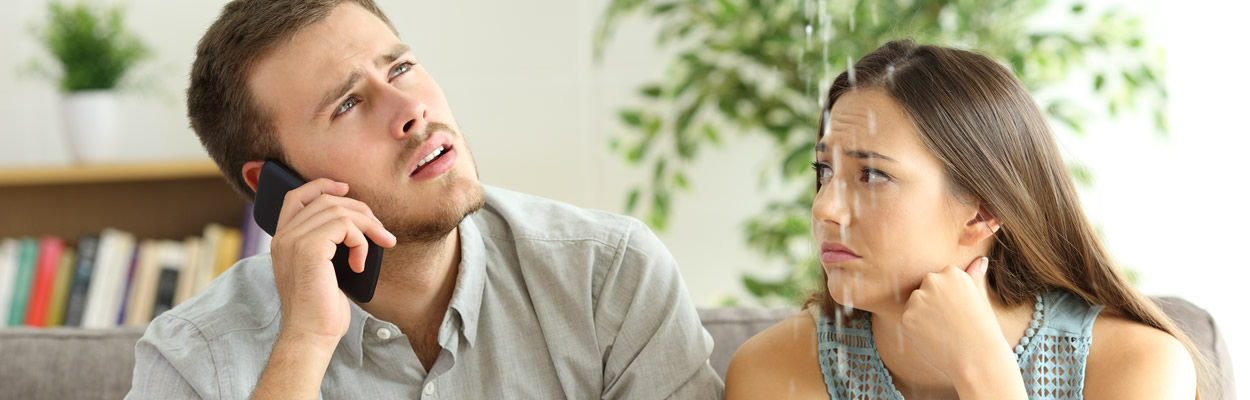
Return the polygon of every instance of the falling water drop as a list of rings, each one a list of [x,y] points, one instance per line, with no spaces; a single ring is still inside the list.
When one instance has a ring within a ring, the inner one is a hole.
[[[848,79],[850,86],[854,87],[856,82],[856,76],[855,72],[854,63],[850,55],[847,55],[846,60],[847,58],[847,71]]]

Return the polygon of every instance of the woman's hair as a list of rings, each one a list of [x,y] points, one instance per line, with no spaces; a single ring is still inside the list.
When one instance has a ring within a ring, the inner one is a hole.
[[[843,94],[855,89],[878,89],[889,95],[907,112],[918,133],[918,139],[938,158],[952,194],[976,198],[1001,225],[988,256],[993,267],[988,269],[988,282],[1004,305],[1015,306],[1034,299],[1035,294],[1058,289],[1067,290],[1091,304],[1105,305],[1106,312],[1168,332],[1187,347],[1202,377],[1206,366],[1191,340],[1154,303],[1134,289],[1113,262],[1084,213],[1074,185],[1044,117],[1025,87],[1003,66],[980,53],[894,40],[870,53],[837,77],[829,90],[817,137],[823,137],[831,108]],[[809,302],[816,302],[832,318],[836,305],[826,283]]]

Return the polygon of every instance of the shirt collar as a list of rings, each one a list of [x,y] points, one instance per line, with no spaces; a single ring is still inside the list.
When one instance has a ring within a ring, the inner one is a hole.
[[[460,330],[471,347],[475,344],[485,279],[485,248],[481,234],[471,216],[466,218],[458,225],[461,245],[461,258],[456,285],[449,306],[449,312],[453,310],[460,320]],[[349,302],[351,310],[351,322],[347,332],[336,350],[358,367],[363,364],[363,353],[362,348],[364,336],[368,332],[366,327],[372,319],[381,322],[354,302]],[[440,337],[440,344],[445,345],[447,338]],[[445,317],[444,326],[449,321]]]
[[[463,219],[459,226],[459,231],[461,243],[461,260],[459,268],[459,276],[448,310],[453,310],[460,316],[462,331],[470,346],[475,344],[486,274],[485,249],[482,235],[474,221],[472,215]]]

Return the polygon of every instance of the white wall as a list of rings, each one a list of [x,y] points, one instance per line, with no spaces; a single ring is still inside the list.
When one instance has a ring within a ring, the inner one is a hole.
[[[601,209],[620,212],[626,187],[644,179],[644,172],[627,169],[607,148],[608,137],[621,130],[614,118],[619,107],[636,103],[636,87],[645,80],[661,76],[667,59],[653,48],[654,27],[639,23],[625,24],[600,65],[592,62],[591,35],[606,0],[489,1],[421,1],[381,0],[381,4],[421,60],[442,85],[475,152],[484,182]],[[1167,47],[1172,137],[1164,141],[1141,132],[1149,127],[1141,121],[1113,121],[1095,126],[1088,140],[1065,140],[1065,147],[1095,170],[1098,186],[1084,194],[1088,211],[1103,229],[1116,257],[1142,274],[1141,288],[1149,294],[1178,295],[1212,311],[1230,339],[1250,328],[1233,295],[1244,288],[1238,278],[1250,263],[1239,251],[1250,239],[1244,149],[1250,148],[1244,94],[1250,92],[1246,53],[1240,50],[1246,3],[1216,0],[1100,1],[1127,5],[1147,18],[1147,29]],[[697,190],[676,200],[671,230],[660,234],[680,263],[692,296],[699,305],[715,305],[726,295],[743,295],[738,279],[742,271],[763,271],[764,260],[742,249],[741,223],[765,202],[755,186],[759,169],[772,155],[759,150],[764,141],[731,141],[722,152],[708,152],[691,172]],[[182,94],[195,43],[224,1],[178,2],[177,8],[158,0],[129,0],[130,24],[155,48],[157,59],[144,68],[147,91],[126,96],[124,159],[151,159],[204,157],[185,120]],[[0,166],[66,163],[60,131],[57,96],[50,82],[15,76],[15,71],[29,59],[43,54],[25,28],[46,15],[43,0],[14,0],[0,14],[0,140]],[[1243,391],[1250,390],[1250,345],[1229,340],[1240,368]]]

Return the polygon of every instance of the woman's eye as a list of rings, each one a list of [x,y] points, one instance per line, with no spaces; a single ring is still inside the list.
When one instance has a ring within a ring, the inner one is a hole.
[[[860,180],[865,183],[872,184],[884,183],[889,181],[891,177],[882,171],[870,168],[864,168],[862,171],[863,175]]]
[[[832,177],[833,173],[833,169],[829,166],[823,163],[817,162],[813,162],[812,165],[813,170],[816,172],[819,182],[824,183],[828,182]]]
[[[350,97],[341,104],[336,110],[334,115],[336,117],[345,113],[354,107],[358,104],[358,100],[354,97]]]
[[[393,79],[409,71],[413,64],[410,62],[403,62],[395,67],[391,72],[389,78]]]

